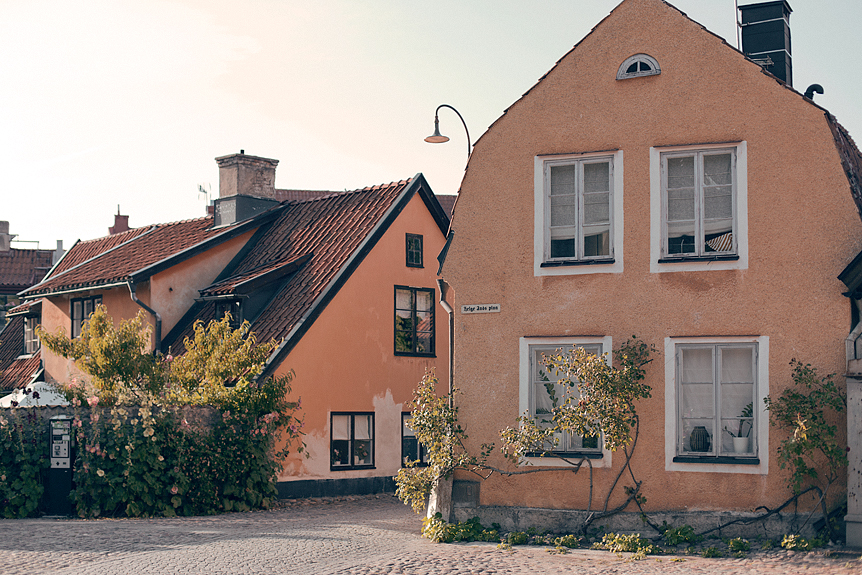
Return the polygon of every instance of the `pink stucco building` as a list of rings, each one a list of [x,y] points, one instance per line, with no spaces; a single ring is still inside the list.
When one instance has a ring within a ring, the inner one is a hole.
[[[834,116],[792,87],[789,57],[789,5],[782,0],[742,8],[744,22],[764,11],[782,39],[770,59],[751,48],[746,56],[663,0],[624,0],[487,130],[474,146],[453,218],[453,238],[441,274],[453,291],[455,314],[455,385],[463,391],[457,403],[473,449],[486,442],[500,442],[499,433],[520,415],[540,416],[548,403],[541,375],[541,352],[578,345],[598,354],[609,352],[634,334],[659,351],[646,373],[653,396],[639,403],[640,438],[634,460],[650,512],[750,511],[759,506],[776,507],[791,495],[775,456],[779,433],[770,426],[763,400],[791,384],[790,359],[813,363],[824,373],[846,371],[844,340],[858,316],[837,277],[862,247],[858,180],[859,152]],[[464,490],[468,475],[455,477],[456,518],[484,514],[517,522],[517,509],[583,510],[588,508],[589,477],[551,456],[526,458],[522,463],[546,472],[508,478],[498,475]],[[623,457],[581,437],[562,437],[552,451],[576,459],[588,457],[594,469],[594,510],[622,467]],[[724,429],[743,425],[747,441],[735,441]],[[494,313],[470,313],[475,305],[497,305]],[[498,455],[490,461],[496,468],[517,469]],[[626,499],[619,488],[610,507]]]

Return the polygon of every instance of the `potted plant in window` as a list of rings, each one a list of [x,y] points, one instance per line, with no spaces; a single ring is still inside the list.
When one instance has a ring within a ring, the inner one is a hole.
[[[724,430],[732,437],[734,453],[746,453],[750,451],[749,444],[749,436],[753,426],[752,422],[753,412],[753,402],[745,406],[740,414],[737,432],[735,433],[730,430],[725,426]],[[746,423],[748,426],[747,430],[745,429]]]

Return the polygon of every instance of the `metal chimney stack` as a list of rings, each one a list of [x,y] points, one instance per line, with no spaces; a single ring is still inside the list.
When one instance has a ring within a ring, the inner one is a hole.
[[[786,0],[778,0],[740,6],[742,35],[742,50],[744,54],[759,64],[765,69],[792,87],[792,69],[791,40],[789,20],[792,9]]]

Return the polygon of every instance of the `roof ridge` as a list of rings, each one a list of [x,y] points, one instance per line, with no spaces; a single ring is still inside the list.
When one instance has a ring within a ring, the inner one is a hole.
[[[119,243],[89,258],[84,260],[73,266],[55,275],[45,278],[37,284],[24,291],[29,291],[37,287],[46,281],[53,281],[82,266],[92,261],[129,244],[140,238],[146,237],[153,233],[158,227],[152,224],[149,229],[144,232],[132,237],[125,241]],[[111,236],[104,236],[106,238]],[[139,230],[140,228],[135,228]]]
[[[336,196],[342,196],[364,192],[384,189],[404,185],[409,185],[413,178],[408,178],[397,181],[369,186],[362,188],[351,190],[340,191],[335,191],[328,195],[304,200],[289,200],[284,203],[295,205],[308,203],[318,201],[331,199]]]
[[[105,240],[109,238],[121,236],[126,234],[130,234],[133,232],[137,232],[146,227],[151,227],[156,224],[148,224],[146,225],[128,229],[118,233],[114,234],[109,234],[90,239],[84,240],[78,240],[79,243],[86,244],[92,243]]]

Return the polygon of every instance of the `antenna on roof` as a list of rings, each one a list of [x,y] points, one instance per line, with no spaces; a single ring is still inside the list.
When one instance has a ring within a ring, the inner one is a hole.
[[[736,25],[737,39],[737,48],[740,52],[742,50],[741,45],[741,29],[742,27],[740,19],[739,12],[738,0],[734,0],[735,9],[734,13],[734,17]]]
[[[208,205],[211,203],[211,199],[210,184],[208,183],[198,184],[198,197],[199,199],[202,193]]]

